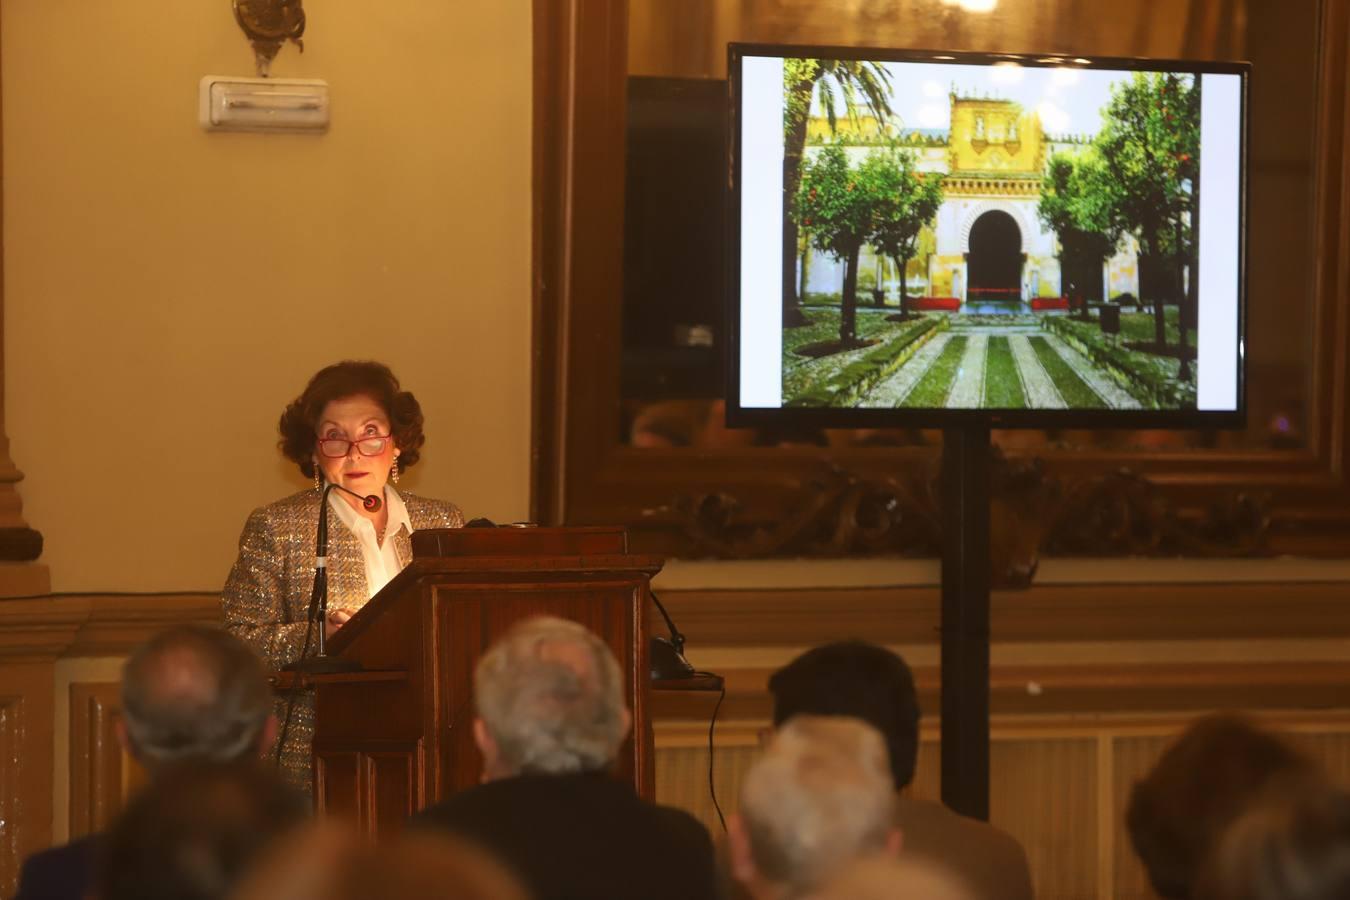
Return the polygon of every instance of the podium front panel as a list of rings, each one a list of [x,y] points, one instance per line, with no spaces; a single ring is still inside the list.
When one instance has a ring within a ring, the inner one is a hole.
[[[482,761],[473,738],[473,670],[484,651],[518,621],[541,614],[577,621],[601,637],[619,660],[634,726],[615,763],[615,776],[631,781],[641,795],[651,800],[654,790],[647,613],[650,577],[661,568],[658,558],[634,556],[541,557],[530,555],[417,559],[346,624],[329,643],[330,653],[362,664],[363,675],[316,676],[315,788],[320,810],[354,814],[372,833],[389,830],[396,819],[480,782]],[[497,553],[504,538],[494,533],[486,546]],[[547,533],[530,535],[529,546],[536,550]],[[472,546],[481,542],[469,537],[455,544]],[[569,530],[551,529],[561,537]]]

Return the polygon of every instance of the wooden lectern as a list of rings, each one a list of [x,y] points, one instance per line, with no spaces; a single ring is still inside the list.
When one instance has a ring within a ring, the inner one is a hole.
[[[650,800],[654,794],[647,614],[650,578],[662,567],[659,557],[629,555],[623,528],[500,528],[420,530],[412,536],[414,561],[359,611],[328,643],[329,654],[361,663],[361,672],[310,676],[302,681],[316,686],[315,797],[319,810],[356,816],[370,833],[395,828],[414,811],[479,782],[482,763],[471,735],[474,716],[472,673],[481,652],[517,620],[542,613],[578,621],[601,636],[613,650],[624,672],[634,729],[616,764],[616,776],[632,779],[639,793]]]

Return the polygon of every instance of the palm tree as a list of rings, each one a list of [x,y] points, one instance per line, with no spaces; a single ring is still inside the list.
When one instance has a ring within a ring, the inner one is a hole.
[[[784,120],[782,290],[784,328],[807,324],[799,306],[796,278],[799,235],[797,222],[792,212],[801,179],[802,160],[806,142],[812,98],[816,98],[832,130],[837,128],[837,100],[842,97],[846,114],[856,121],[859,112],[858,99],[860,94],[867,108],[881,125],[892,115],[889,103],[890,74],[876,61],[789,58],[784,62]]]

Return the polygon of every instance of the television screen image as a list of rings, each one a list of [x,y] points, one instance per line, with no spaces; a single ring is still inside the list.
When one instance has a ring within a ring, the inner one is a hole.
[[[837,425],[930,424],[975,416],[1005,425],[1238,425],[1243,413],[1243,349],[1246,65],[733,45],[731,49],[732,154],[731,419],[747,425],[783,418]]]

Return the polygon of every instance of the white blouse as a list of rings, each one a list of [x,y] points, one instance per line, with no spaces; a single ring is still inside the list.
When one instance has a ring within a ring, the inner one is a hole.
[[[385,502],[388,516],[383,545],[377,541],[374,526],[370,520],[359,513],[335,491],[330,493],[329,500],[331,509],[348,529],[357,537],[362,549],[368,592],[368,597],[372,597],[400,572],[402,567],[397,556],[394,536],[404,527],[410,535],[413,529],[406,506],[392,486],[385,485]]]

